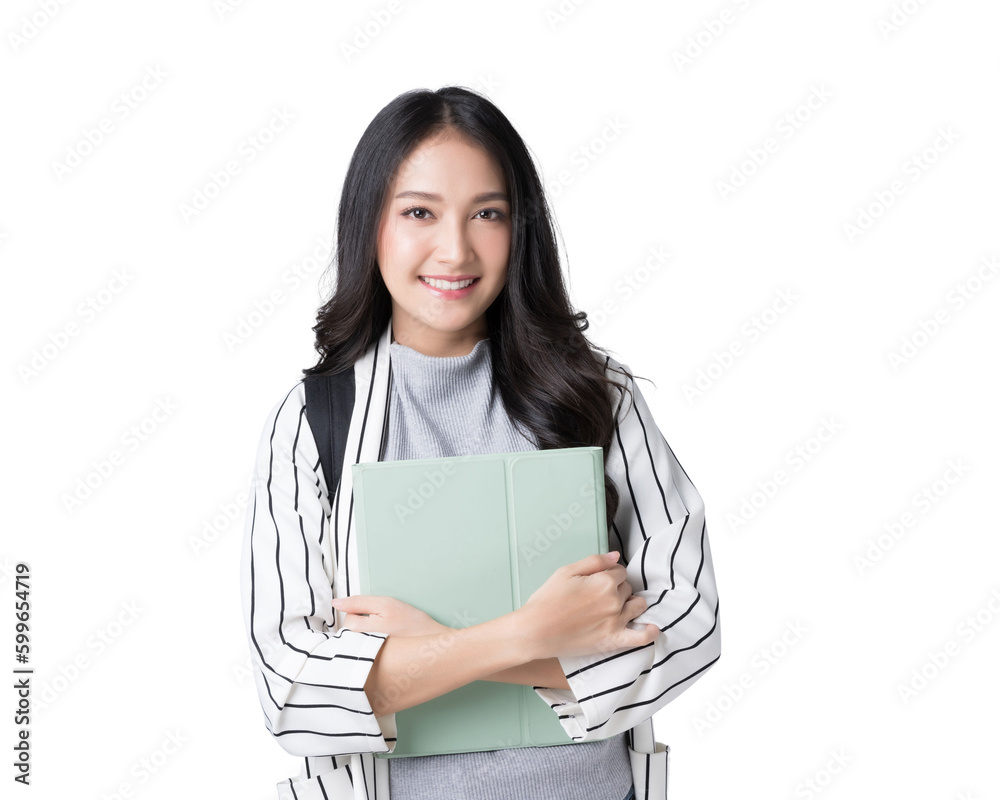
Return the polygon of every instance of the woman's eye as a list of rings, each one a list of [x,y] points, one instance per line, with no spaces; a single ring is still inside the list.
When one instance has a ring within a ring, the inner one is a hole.
[[[497,221],[503,219],[504,215],[500,209],[495,208],[491,208],[482,210],[479,214],[492,214],[493,216],[488,218],[487,217],[488,221]]]
[[[418,215],[418,212],[425,214],[429,213],[426,208],[418,207],[412,207],[403,211],[401,215],[404,216],[412,215],[416,219],[422,220],[428,217]]]

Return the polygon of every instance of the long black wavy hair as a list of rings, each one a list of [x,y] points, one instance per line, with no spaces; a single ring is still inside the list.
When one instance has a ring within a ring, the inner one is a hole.
[[[400,165],[422,141],[450,128],[492,157],[504,176],[511,207],[511,242],[506,283],[486,313],[493,370],[493,382],[513,423],[529,430],[540,449],[588,446],[602,446],[606,463],[612,442],[617,411],[628,385],[605,376],[606,350],[590,343],[583,333],[590,326],[585,312],[572,309],[565,286],[549,208],[541,181],[524,142],[503,113],[491,101],[466,87],[448,86],[438,90],[414,89],[399,95],[374,116],[355,149],[345,177],[338,212],[336,246],[330,269],[336,269],[335,289],[329,300],[318,310],[315,347],[321,357],[315,366],[302,370],[304,375],[334,374],[352,367],[384,330],[391,316],[391,299],[377,265],[377,237],[386,198]],[[614,482],[605,474],[606,512],[609,523],[615,518],[620,498]]]

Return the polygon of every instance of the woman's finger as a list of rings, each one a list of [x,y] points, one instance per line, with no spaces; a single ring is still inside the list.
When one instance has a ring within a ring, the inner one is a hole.
[[[344,620],[342,628],[343,627],[358,631],[368,631],[369,618],[370,617],[358,614],[346,614]]]
[[[334,608],[345,613],[360,614],[376,613],[382,606],[385,598],[381,596],[363,595],[350,595],[342,597],[335,598],[330,602]]]
[[[627,580],[623,580],[617,587],[617,591],[622,607],[634,593],[630,584]]]
[[[629,621],[633,620],[647,609],[647,601],[641,596],[633,595],[625,602],[622,615],[625,620]]]

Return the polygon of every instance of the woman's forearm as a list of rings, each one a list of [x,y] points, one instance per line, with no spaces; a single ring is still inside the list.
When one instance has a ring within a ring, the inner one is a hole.
[[[489,681],[513,683],[523,685],[566,689],[570,688],[557,657],[550,657],[533,660],[495,672],[480,679]],[[441,625],[442,631],[455,631],[456,629]]]
[[[513,683],[531,686],[537,686],[566,689],[570,688],[564,673],[557,658],[552,657],[541,659],[537,659],[496,672],[483,678],[485,680]]]
[[[369,702],[376,716],[383,716],[427,701],[470,683],[535,660],[535,647],[513,612],[486,622],[459,629],[418,636],[388,636],[377,653],[364,687]]]

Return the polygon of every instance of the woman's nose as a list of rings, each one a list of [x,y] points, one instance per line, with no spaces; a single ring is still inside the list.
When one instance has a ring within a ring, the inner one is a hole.
[[[439,236],[437,244],[438,256],[440,260],[458,264],[466,263],[472,248],[467,229],[462,219],[448,221],[439,227]]]

